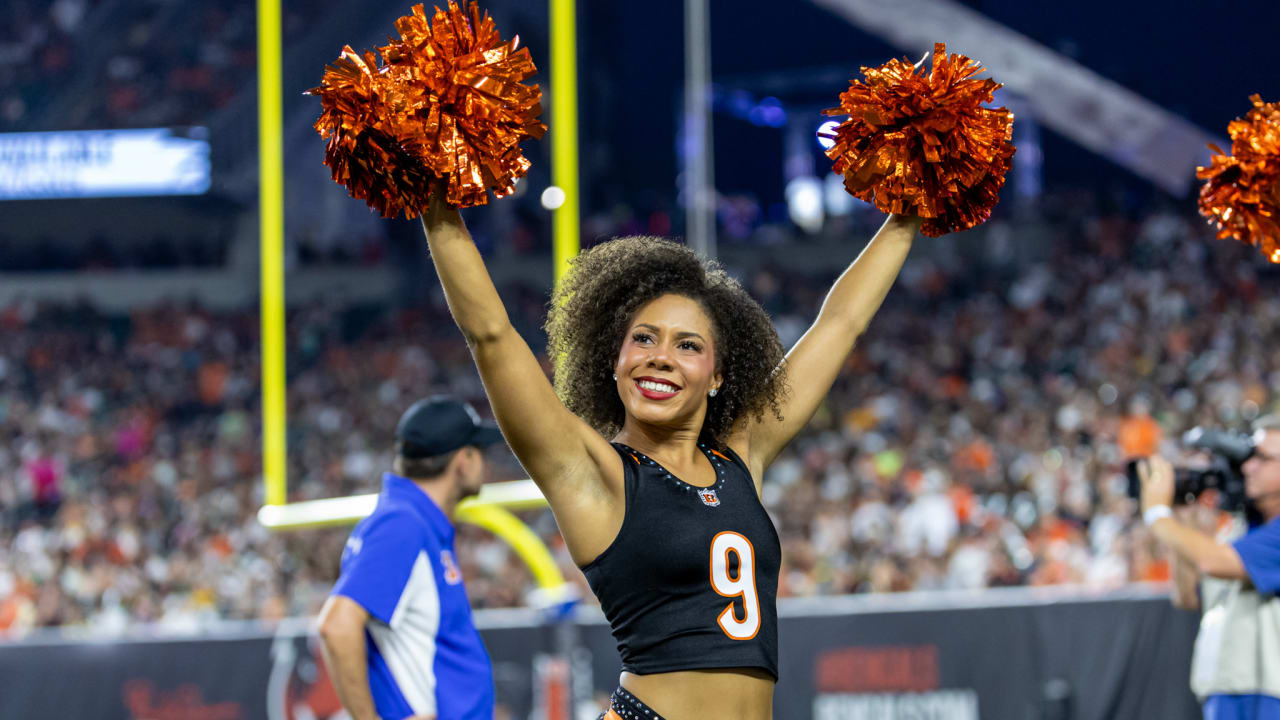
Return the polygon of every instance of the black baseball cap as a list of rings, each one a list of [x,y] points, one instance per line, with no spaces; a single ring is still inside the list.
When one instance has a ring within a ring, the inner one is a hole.
[[[465,446],[487,447],[503,440],[503,436],[495,424],[481,420],[473,407],[469,404],[444,395],[437,395],[418,401],[403,414],[398,424],[396,433],[397,453],[406,458],[427,458],[445,454]]]

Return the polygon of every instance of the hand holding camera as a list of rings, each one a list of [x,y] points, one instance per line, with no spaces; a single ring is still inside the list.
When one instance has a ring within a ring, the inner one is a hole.
[[[1248,507],[1242,465],[1254,454],[1256,445],[1254,437],[1242,433],[1207,429],[1196,427],[1184,434],[1182,440],[1183,446],[1209,451],[1211,459],[1208,466],[1200,468],[1175,468],[1166,460],[1159,457],[1131,460],[1126,466],[1129,497],[1140,500],[1143,512],[1153,506],[1176,506],[1191,503],[1208,489],[1219,491],[1219,508],[1229,511],[1241,511]]]
[[[1176,492],[1175,470],[1170,462],[1161,456],[1154,456],[1136,462],[1140,485],[1139,491],[1140,499],[1140,509],[1147,524],[1152,524],[1157,516],[1167,516],[1172,514],[1171,507],[1175,500]]]

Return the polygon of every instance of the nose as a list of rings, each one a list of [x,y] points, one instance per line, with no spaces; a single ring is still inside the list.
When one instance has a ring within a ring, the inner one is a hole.
[[[653,348],[648,358],[648,366],[653,367],[658,369],[669,370],[674,367],[668,356],[665,346],[658,346]]]

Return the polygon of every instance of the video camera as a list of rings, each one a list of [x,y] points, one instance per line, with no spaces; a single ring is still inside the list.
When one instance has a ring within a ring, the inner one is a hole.
[[[1188,504],[1210,488],[1219,491],[1219,507],[1230,512],[1244,511],[1249,508],[1242,468],[1243,464],[1254,453],[1256,442],[1253,436],[1237,432],[1207,429],[1196,427],[1186,432],[1181,439],[1185,446],[1209,451],[1212,457],[1209,466],[1204,468],[1175,468],[1175,481],[1174,504]],[[1126,469],[1129,496],[1135,499],[1140,498],[1141,484],[1138,472],[1138,459],[1127,462]]]

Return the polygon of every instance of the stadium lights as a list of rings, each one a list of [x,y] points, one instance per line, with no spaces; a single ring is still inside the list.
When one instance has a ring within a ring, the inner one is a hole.
[[[541,205],[548,210],[558,210],[564,205],[566,198],[566,194],[564,190],[557,186],[553,185],[547,187],[541,194],[540,199]]]
[[[793,179],[786,184],[785,192],[788,214],[793,223],[808,233],[814,233],[820,230],[824,220],[823,197],[824,188],[822,182],[813,176],[805,175]]]
[[[825,150],[827,150],[834,146],[835,142],[832,138],[841,123],[838,121],[830,120],[822,123],[817,129],[816,134],[819,145]]]
[[[833,172],[827,174],[823,181],[823,193],[825,210],[829,216],[838,217],[851,214],[857,203],[861,202],[848,193],[844,186],[844,181],[842,176]]]

